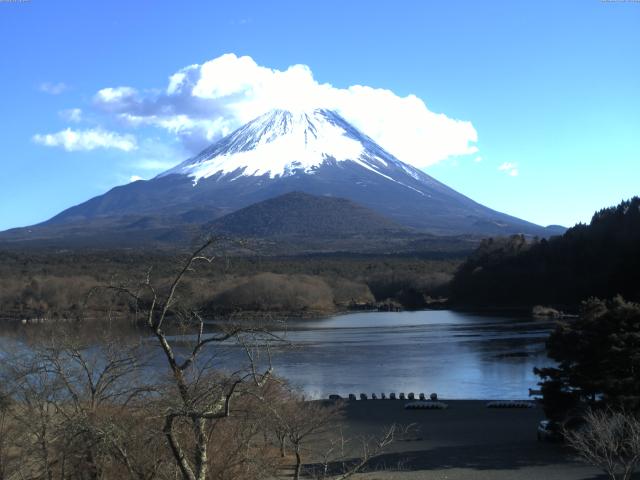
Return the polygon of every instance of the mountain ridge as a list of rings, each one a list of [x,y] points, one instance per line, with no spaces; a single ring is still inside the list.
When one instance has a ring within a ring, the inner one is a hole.
[[[320,197],[344,198],[406,228],[432,235],[463,235],[492,236],[519,233],[535,236],[548,236],[559,231],[542,227],[488,208],[459,193],[418,169],[399,160],[333,111],[317,109],[309,113],[298,113],[276,110],[256,118],[199,153],[152,179],[115,187],[107,192],[66,210],[40,224],[24,229],[13,229],[8,236],[17,242],[21,236],[28,239],[50,236],[54,231],[62,240],[65,229],[77,236],[79,231],[99,228],[122,228],[122,219],[128,217],[149,217],[155,220],[139,223],[141,231],[150,223],[161,229],[177,231],[190,225],[203,225],[248,206],[292,192],[301,192]]]

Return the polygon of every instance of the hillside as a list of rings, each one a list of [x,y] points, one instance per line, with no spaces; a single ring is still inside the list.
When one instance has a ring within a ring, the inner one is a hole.
[[[247,207],[227,215],[211,223],[205,228],[238,236],[249,237],[289,237],[287,236],[333,238],[356,235],[391,233],[410,233],[408,229],[378,214],[347,199],[317,196],[299,192],[292,192]]]
[[[635,197],[614,207],[604,209],[595,213],[589,225],[579,224],[569,230],[562,236],[530,241],[521,236],[514,236],[507,239],[485,240],[469,259],[461,266],[452,283],[453,300],[460,305],[479,306],[531,306],[535,304],[547,304],[559,306],[575,306],[584,299],[594,296],[607,299],[619,294],[630,300],[640,300],[640,197]]]

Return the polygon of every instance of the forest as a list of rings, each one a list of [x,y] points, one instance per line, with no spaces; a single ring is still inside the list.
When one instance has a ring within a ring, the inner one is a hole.
[[[321,315],[350,309],[379,308],[424,308],[436,300],[447,296],[447,287],[462,259],[455,255],[421,253],[397,255],[368,255],[346,254],[296,256],[231,256],[226,254],[224,246],[220,246],[210,267],[185,279],[180,288],[181,301],[210,315],[244,312],[275,312],[296,315]],[[102,312],[107,298],[100,303],[95,295],[87,302],[87,294],[94,287],[138,280],[148,274],[157,282],[166,285],[185,255],[162,251],[126,251],[0,251],[0,318],[63,318],[72,319]]]
[[[451,296],[454,303],[462,306],[531,307],[537,304],[549,305],[575,312],[582,301],[594,297],[610,299],[619,294],[628,300],[635,301],[640,300],[640,198],[635,197],[613,207],[602,209],[594,214],[589,225],[579,224],[568,230],[564,235],[545,239],[531,239],[518,235],[507,238],[485,239],[479,247],[460,267],[451,284]]]
[[[618,294],[631,301],[640,300],[640,198],[635,197],[616,206],[597,211],[589,224],[578,224],[561,236],[542,239],[519,235],[484,239],[475,251],[426,251],[397,254],[365,254],[349,253],[290,255],[237,254],[237,248],[220,243],[212,267],[185,280],[180,291],[184,302],[210,315],[246,312],[274,312],[298,315],[319,315],[354,309],[411,309],[448,307],[479,309],[530,309],[537,304],[575,313],[582,301],[592,297],[611,299]],[[140,278],[148,274],[161,283],[172,277],[184,254],[166,251],[124,250],[9,250],[0,252],[0,318],[76,318],[80,312],[99,311],[102,305],[87,304],[87,293],[94,287]]]

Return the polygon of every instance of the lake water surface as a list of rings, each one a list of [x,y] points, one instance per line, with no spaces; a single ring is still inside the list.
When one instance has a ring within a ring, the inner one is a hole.
[[[479,315],[449,311],[419,311],[414,312],[366,312],[340,315],[323,319],[288,322],[286,331],[278,332],[293,346],[274,350],[273,360],[274,372],[299,387],[309,398],[325,398],[330,394],[364,393],[368,395],[395,392],[436,393],[443,399],[526,399],[530,388],[537,388],[537,379],[532,368],[553,364],[546,356],[544,342],[553,325],[546,321],[515,317]],[[202,354],[219,367],[232,372],[247,361],[244,350],[234,343],[223,345],[212,344]],[[145,332],[120,333],[149,346],[152,361],[149,368],[157,373],[166,370],[166,361],[155,340]],[[11,336],[0,334],[0,351],[6,342],[24,345],[15,331]]]
[[[552,327],[551,323],[529,318],[477,315],[447,311],[418,311],[414,312],[369,312],[341,315],[319,320],[290,323],[286,337],[298,347],[278,354],[274,359],[276,373],[287,378],[314,398],[325,397],[329,394],[405,392],[426,393],[437,392],[441,398],[462,399],[527,399],[529,388],[536,388],[537,378],[533,373],[533,368],[552,364],[545,354],[544,342]]]

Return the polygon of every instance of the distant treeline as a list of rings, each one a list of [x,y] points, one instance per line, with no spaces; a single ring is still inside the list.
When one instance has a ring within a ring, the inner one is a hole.
[[[459,269],[451,285],[452,298],[457,304],[472,306],[518,307],[541,304],[572,308],[588,297],[611,298],[619,294],[632,301],[640,301],[640,198],[635,197],[614,207],[604,209],[595,213],[589,225],[579,224],[569,230],[562,236],[543,239],[528,240],[521,236],[483,241],[481,245]]]
[[[210,314],[248,311],[302,313],[326,313],[366,305],[372,306],[380,302],[390,302],[408,308],[422,308],[434,297],[446,296],[448,284],[462,259],[433,258],[423,255],[323,255],[292,257],[263,257],[259,256],[229,257],[222,253],[212,264],[198,270],[180,287],[181,302]],[[159,252],[116,251],[84,252],[61,251],[26,253],[28,252],[0,252],[0,317],[27,318],[72,318],[94,312],[98,315],[107,304],[113,309],[114,299],[95,294],[87,301],[87,294],[95,285],[121,285],[140,281],[148,272],[154,280],[169,283],[179,264],[176,255]]]

